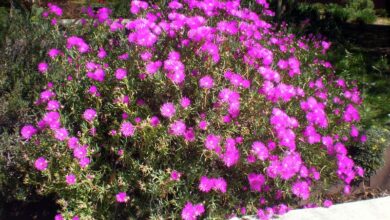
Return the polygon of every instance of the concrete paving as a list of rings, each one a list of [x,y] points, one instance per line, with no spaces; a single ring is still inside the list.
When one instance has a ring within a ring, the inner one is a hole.
[[[360,201],[340,204],[334,205],[328,208],[321,208],[301,209],[293,210],[285,214],[285,215],[273,218],[273,219],[278,220],[390,220],[390,196],[384,197],[375,199]],[[256,218],[250,217],[244,218],[245,219],[256,220]],[[238,220],[238,218],[235,218],[231,220]]]
[[[328,208],[323,208],[303,209],[293,210],[289,212],[277,219],[284,220],[372,220],[390,220],[390,197],[385,197],[376,199],[353,202],[334,205]]]

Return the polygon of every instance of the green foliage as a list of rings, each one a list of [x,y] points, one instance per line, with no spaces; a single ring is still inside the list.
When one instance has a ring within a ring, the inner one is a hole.
[[[26,162],[25,154],[21,153],[20,137],[18,132],[20,127],[24,124],[32,121],[36,112],[32,109],[34,98],[39,90],[44,84],[42,79],[36,72],[37,66],[37,62],[47,55],[43,52],[57,43],[55,38],[49,30],[49,25],[43,22],[39,19],[42,9],[34,7],[31,12],[13,9],[9,15],[7,10],[0,9],[0,23],[1,27],[0,32],[2,38],[0,42],[0,143],[0,208],[5,203],[11,202],[15,200],[22,200],[27,203],[26,198],[33,200],[34,189],[31,185],[25,184],[24,179],[26,173],[30,172],[29,166]],[[0,210],[0,219],[5,210]]]
[[[353,155],[354,161],[364,168],[365,172],[365,176],[369,178],[371,176],[383,165],[383,159],[384,150],[390,146],[388,144],[390,140],[390,131],[386,128],[375,126],[371,126],[367,131],[367,141],[364,143],[360,143],[355,146],[352,150],[351,154]]]
[[[356,81],[362,89],[362,94],[364,101],[361,111],[362,117],[362,127],[367,130],[367,142],[358,144],[352,154],[357,163],[363,167],[366,172],[364,176],[369,177],[382,165],[383,154],[383,150],[387,148],[390,141],[389,131],[390,113],[390,68],[387,56],[379,56],[358,51],[351,52],[340,46],[336,46],[332,51],[330,57],[335,66],[336,73],[350,80]]]

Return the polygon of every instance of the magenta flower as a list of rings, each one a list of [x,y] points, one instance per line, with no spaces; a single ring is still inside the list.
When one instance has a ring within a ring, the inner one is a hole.
[[[159,125],[160,123],[160,121],[158,117],[157,116],[153,116],[150,118],[150,122],[151,126],[155,127]]]
[[[201,88],[207,89],[211,89],[213,87],[214,83],[213,78],[210,76],[208,75],[203,77],[199,80],[199,84]]]
[[[211,134],[207,136],[204,143],[206,148],[210,150],[214,150],[220,147],[220,137],[212,134]]]
[[[258,159],[262,161],[266,160],[269,156],[269,152],[267,148],[262,142],[258,141],[257,141],[252,144],[252,150],[253,154],[255,154]]]
[[[182,176],[182,173],[179,172],[175,170],[174,170],[171,172],[170,179],[174,181],[179,181],[181,176]]]
[[[173,103],[167,102],[162,105],[160,109],[161,115],[167,118],[171,118],[175,115],[176,111],[175,107]]]
[[[59,109],[60,107],[60,103],[58,101],[54,100],[49,100],[51,101],[48,101],[47,105],[46,110],[51,111],[55,111]]]
[[[23,126],[23,128],[21,130],[21,135],[24,139],[28,140],[29,139],[34,135],[37,133],[37,129],[33,126],[28,124],[28,125]]]
[[[54,97],[55,95],[55,93],[49,90],[44,90],[44,91],[40,93],[40,97],[42,101],[47,101]]]
[[[87,146],[85,144],[84,146],[80,146],[73,149],[73,153],[75,158],[81,159],[86,157],[88,152]]]
[[[161,67],[162,66],[162,62],[160,61],[156,61],[154,62],[149,62],[146,66],[146,73],[151,74],[151,75],[156,73]]]
[[[103,59],[107,56],[107,52],[105,51],[103,47],[100,47],[97,55],[99,57],[97,58]]]
[[[46,169],[48,165],[48,161],[43,157],[39,157],[35,162],[34,164],[35,168],[39,170],[39,171],[43,171],[46,170]]]
[[[305,181],[298,181],[294,183],[293,182],[292,189],[292,193],[297,196],[303,199],[303,200],[307,200],[309,198],[310,194],[310,189],[309,184]]]
[[[332,201],[327,199],[327,200],[324,201],[323,204],[324,207],[328,208],[333,205],[333,202]]]
[[[250,173],[249,175],[248,173],[248,179],[250,187],[250,188],[252,191],[256,191],[261,192],[261,187],[264,185],[265,181],[265,177],[261,174]]]
[[[198,127],[202,130],[207,130],[208,122],[205,120],[203,120],[198,123]]]
[[[49,50],[48,55],[49,55],[51,59],[55,59],[57,56],[61,54],[61,51],[60,50],[56,48],[53,48]]]
[[[87,167],[90,163],[91,162],[89,158],[88,157],[84,157],[80,159],[79,160],[79,164],[81,168],[83,168]]]
[[[122,123],[120,129],[121,134],[126,137],[133,136],[135,131],[135,127],[129,122],[126,122],[126,121]]]
[[[180,136],[184,135],[185,131],[186,131],[186,127],[185,123],[181,120],[176,120],[178,121],[174,121],[170,126],[169,129],[170,133],[176,136]]]
[[[127,75],[127,71],[125,69],[121,68],[120,68],[115,71],[115,75],[116,79],[120,80],[124,79]]]
[[[100,23],[104,23],[108,18],[109,20],[109,17],[112,12],[112,10],[107,8],[105,8],[103,7],[98,10],[96,14],[97,18]]]
[[[187,97],[183,97],[180,101],[181,106],[185,109],[189,107],[191,104],[191,100]]]
[[[76,176],[73,174],[70,174],[66,175],[66,183],[69,185],[74,185],[76,182]]]
[[[238,150],[235,145],[236,144],[234,139],[230,138],[229,137],[226,141],[226,148],[225,153],[221,156],[224,163],[227,167],[230,167],[236,164],[238,161],[240,157],[240,154]]]
[[[353,125],[352,124],[350,133],[351,137],[358,137],[359,135],[359,131],[355,125]]]
[[[57,140],[62,141],[66,140],[68,137],[68,132],[66,128],[59,128],[54,130],[54,135]]]
[[[203,204],[199,204],[193,205],[192,203],[188,202],[187,202],[183,209],[181,213],[181,216],[183,220],[195,220],[205,212],[204,206]]]
[[[225,180],[222,178],[217,178],[212,181],[214,181],[214,185],[213,189],[217,191],[219,191],[223,193],[226,193],[227,188],[227,184]]]
[[[58,213],[60,214],[56,214],[54,218],[54,220],[64,220],[63,216],[61,215],[63,214]]]
[[[200,180],[199,189],[200,191],[205,192],[210,192],[211,190],[214,186],[214,180],[212,179],[207,178],[206,176],[202,176]]]
[[[49,12],[56,15],[57,16],[61,17],[63,13],[62,9],[57,5],[49,3],[48,5],[49,9]]]
[[[42,62],[38,64],[38,71],[43,74],[44,72],[45,74],[48,70],[48,66],[49,67],[47,63],[43,62]]]
[[[87,53],[90,49],[89,45],[81,38],[76,36],[72,36],[67,39],[67,43],[66,47],[69,49],[75,47],[77,48],[80,53]]]
[[[96,111],[93,109],[88,109],[84,111],[83,116],[84,119],[89,122],[93,121],[96,117],[97,115]]]
[[[73,149],[80,146],[78,138],[74,137],[71,137],[69,138],[67,143],[69,148],[72,149]]]
[[[120,193],[116,194],[116,201],[120,203],[126,203],[129,199],[129,198],[126,193],[127,192],[118,192]]]
[[[193,128],[191,127],[192,128],[188,128],[184,134],[183,136],[186,141],[191,142],[195,141],[195,133]]]

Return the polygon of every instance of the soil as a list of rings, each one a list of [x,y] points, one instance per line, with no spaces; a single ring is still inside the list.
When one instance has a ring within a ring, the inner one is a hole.
[[[28,203],[20,201],[15,201],[7,203],[6,202],[2,208],[4,212],[0,214],[0,219],[9,220],[52,220],[56,214],[60,207],[56,203],[54,197],[50,196],[51,197],[38,197],[33,201],[29,201]]]

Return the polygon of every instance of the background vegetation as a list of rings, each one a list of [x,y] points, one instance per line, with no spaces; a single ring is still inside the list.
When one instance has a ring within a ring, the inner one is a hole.
[[[48,26],[37,21],[42,9],[36,6],[26,7],[19,1],[15,1],[11,9],[7,4],[0,8],[0,150],[0,219],[11,219],[24,213],[10,213],[10,204],[18,204],[17,201],[24,201],[32,204],[42,199],[33,187],[25,183],[24,179],[30,168],[25,163],[25,155],[21,154],[18,133],[21,125],[30,122],[36,113],[31,110],[32,100],[38,95],[31,91],[37,91],[44,85],[40,77],[35,74],[37,63],[47,55],[42,52],[58,44],[53,36],[48,36]],[[362,113],[363,127],[367,129],[368,141],[364,144],[359,144],[359,150],[354,153],[355,159],[365,168],[367,178],[381,165],[382,153],[390,139],[390,69],[388,51],[383,53],[373,53],[360,45],[353,44],[345,37],[342,26],[344,22],[361,23],[371,23],[375,21],[377,15],[387,16],[385,11],[374,12],[372,1],[368,0],[350,0],[345,7],[332,4],[327,5],[315,4],[294,4],[288,1],[283,5],[284,9],[275,19],[283,20],[289,23],[290,31],[296,34],[321,33],[328,37],[333,43],[331,61],[336,69],[336,73],[349,79],[356,80],[362,89],[363,95],[365,100]],[[127,14],[124,6],[128,1],[111,1],[116,16],[123,16]],[[45,198],[48,205],[52,203],[52,198]],[[272,1],[272,6],[277,9],[277,1]],[[54,213],[44,214],[39,215],[52,217]],[[252,5],[252,2],[247,0],[244,4]],[[95,2],[95,6],[99,6],[99,2]],[[304,25],[308,18],[310,22]],[[56,207],[52,207],[53,212]]]

